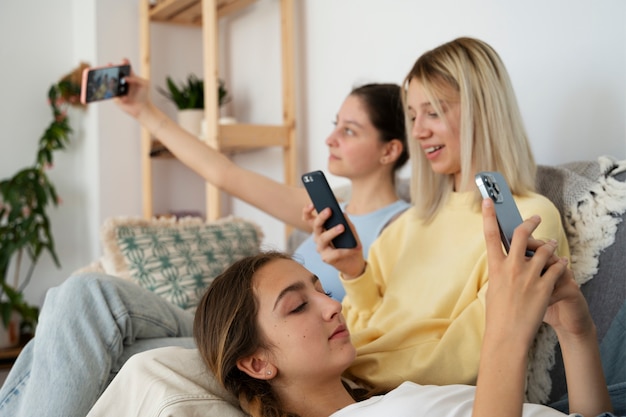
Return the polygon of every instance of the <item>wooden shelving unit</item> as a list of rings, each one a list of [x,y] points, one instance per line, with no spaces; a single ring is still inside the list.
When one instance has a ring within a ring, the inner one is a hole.
[[[194,25],[202,28],[203,46],[203,74],[205,89],[205,117],[207,121],[207,143],[221,152],[230,153],[269,147],[281,147],[283,152],[284,179],[289,184],[293,184],[296,176],[295,162],[296,158],[294,55],[294,19],[293,0],[280,0],[281,7],[282,87],[283,121],[278,125],[236,124],[218,125],[219,112],[217,96],[218,86],[218,27],[219,19],[241,10],[257,0],[163,0],[151,5],[149,0],[142,0],[140,14],[140,45],[142,76],[149,79],[151,74],[150,49],[150,22],[159,22],[183,25]],[[153,190],[151,153],[155,153],[154,142],[149,132],[144,129],[142,133],[142,166],[143,214],[145,218],[153,218]],[[221,192],[207,182],[206,189],[206,204],[207,220],[214,220],[224,215],[221,211]]]

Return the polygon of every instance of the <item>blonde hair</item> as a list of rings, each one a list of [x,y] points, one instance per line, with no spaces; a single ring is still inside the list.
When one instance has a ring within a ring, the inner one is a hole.
[[[465,188],[474,182],[474,174],[480,171],[499,171],[507,181],[513,194],[524,195],[534,191],[536,166],[513,89],[506,69],[499,56],[492,47],[480,40],[469,38],[458,38],[423,54],[418,59],[403,82],[403,100],[406,108],[406,98],[409,82],[419,81],[436,112],[445,117],[438,101],[452,98],[460,103],[461,185]],[[453,175],[436,174],[415,140],[408,140],[412,163],[411,198],[421,218],[431,221],[453,190]],[[412,123],[406,114],[407,132],[412,132]],[[477,190],[476,201],[481,201]]]

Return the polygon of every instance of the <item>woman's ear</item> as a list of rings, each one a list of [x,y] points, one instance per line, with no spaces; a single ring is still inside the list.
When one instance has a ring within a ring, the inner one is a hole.
[[[404,149],[404,145],[402,143],[399,139],[393,139],[385,144],[383,155],[382,155],[380,160],[383,165],[389,163],[393,164],[401,155]]]
[[[266,353],[259,350],[252,355],[242,358],[237,361],[237,365],[238,369],[247,374],[254,379],[267,380],[274,378],[277,372],[276,368],[272,363],[268,361]]]

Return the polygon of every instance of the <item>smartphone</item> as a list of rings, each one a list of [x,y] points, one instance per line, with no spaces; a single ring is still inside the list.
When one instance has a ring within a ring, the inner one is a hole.
[[[130,75],[130,65],[119,65],[117,66],[108,66],[87,68],[83,71],[81,89],[81,103],[86,104],[93,102],[112,98],[128,94],[128,88],[125,77]]]
[[[329,229],[339,224],[343,224],[345,231],[333,239],[332,243],[335,248],[356,248],[357,242],[335,197],[329,185],[323,172],[318,170],[304,174],[301,179],[314,205],[315,209],[319,212],[329,206],[332,212],[331,216],[324,224],[325,229]]]
[[[514,229],[523,222],[522,218],[508,186],[503,176],[497,172],[480,172],[475,176],[475,180],[483,198],[490,198],[494,201],[494,205],[502,242],[507,254],[510,250]],[[526,256],[530,257],[534,254],[531,250],[526,250]]]

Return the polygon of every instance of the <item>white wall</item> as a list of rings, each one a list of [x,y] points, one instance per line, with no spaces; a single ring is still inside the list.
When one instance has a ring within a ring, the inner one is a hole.
[[[11,0],[0,3],[0,78],[4,80],[3,94],[0,103],[0,123],[3,133],[0,137],[0,178],[7,178],[23,167],[34,163],[38,140],[51,120],[51,113],[46,101],[48,87],[83,61],[93,64],[113,62],[127,56],[134,58],[138,49],[137,6],[124,0],[63,0],[26,2]],[[134,121],[121,115],[112,103],[105,103],[83,111],[70,109],[70,118],[74,133],[68,149],[54,154],[55,164],[49,175],[62,201],[58,207],[50,210],[52,229],[61,268],[56,267],[48,255],[43,256],[26,291],[28,301],[40,304],[47,289],[60,283],[73,271],[95,260],[101,252],[99,241],[99,226],[106,217],[115,214],[137,214],[141,209],[138,158],[138,129]],[[126,181],[130,177],[138,180]]]
[[[538,162],[548,164],[591,158],[604,154],[626,158],[626,3],[621,0],[564,0],[513,2],[482,0],[428,2],[421,0],[297,0],[297,59],[299,98],[300,172],[325,167],[327,151],[323,143],[340,104],[353,85],[369,81],[400,82],[420,53],[463,34],[483,38],[498,50],[510,71]],[[138,63],[138,0],[63,0],[26,2],[11,0],[0,2],[0,79],[5,80],[0,108],[0,179],[33,162],[37,141],[50,118],[44,97],[49,85],[84,59],[93,64],[115,62],[125,56]],[[56,156],[57,163],[51,174],[64,203],[51,213],[62,270],[58,270],[47,259],[39,265],[26,297],[39,304],[46,289],[61,282],[70,272],[96,258],[100,252],[97,230],[103,219],[113,215],[141,215],[141,202],[138,128],[135,122],[117,109],[113,103],[100,103],[74,116],[76,135],[69,150]],[[263,0],[222,24],[222,44],[233,46],[220,64],[235,99],[229,110],[242,121],[271,123],[280,120],[278,0]],[[201,72],[199,29],[153,26],[153,84],[162,85],[166,74],[182,79],[189,71]],[[154,205],[163,209],[202,205],[202,182],[174,161],[157,162],[155,177],[161,191]],[[236,162],[282,181],[280,155],[275,149],[234,156]],[[284,246],[282,225],[241,202],[230,203],[234,214],[257,220],[265,230],[267,245]],[[155,92],[153,97],[157,104],[173,115],[174,107]],[[332,184],[343,183],[339,178],[330,177]]]

